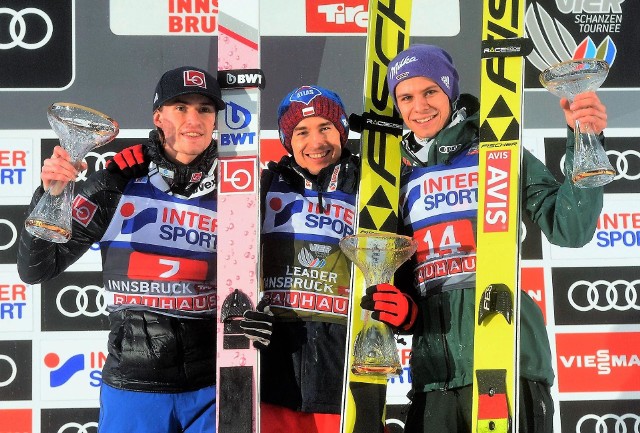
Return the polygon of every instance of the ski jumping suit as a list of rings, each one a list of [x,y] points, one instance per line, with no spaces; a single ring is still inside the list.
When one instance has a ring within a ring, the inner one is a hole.
[[[150,163],[148,176],[132,180],[104,169],[93,174],[78,188],[73,209],[72,238],[66,243],[58,244],[34,238],[23,229],[18,256],[18,269],[22,280],[32,284],[41,283],[57,276],[84,254],[97,241],[101,249],[105,301],[109,312],[110,331],[108,342],[108,356],[102,372],[102,382],[116,389],[152,393],[180,393],[198,390],[215,385],[216,376],[215,353],[216,344],[215,321],[216,297],[216,213],[217,203],[215,190],[216,144],[213,140],[198,161],[205,176],[186,191],[174,194],[154,163]],[[156,132],[151,132],[148,147],[157,155],[161,146]],[[34,194],[31,207],[36,204],[43,192],[42,186]]]
[[[420,313],[414,329],[411,362],[413,405],[407,421],[409,431],[457,431],[453,421],[432,430],[423,422],[425,393],[439,390],[446,394],[467,386],[469,409],[463,411],[470,421],[474,344],[476,221],[478,198],[478,100],[470,95],[461,95],[452,122],[435,137],[430,147],[426,164],[416,156],[420,146],[411,132],[405,136],[402,145],[404,169],[401,184],[401,218],[404,233],[414,237],[419,243],[417,253],[395,280],[398,285],[411,286],[417,297]],[[592,238],[602,206],[602,188],[582,189],[574,187],[568,178],[561,185],[541,162],[524,148],[521,178],[521,206],[525,215],[533,221],[553,244],[565,247],[581,247]],[[541,310],[526,293],[522,293],[520,370],[521,378],[521,418],[533,414],[550,427],[554,408],[548,391],[554,380],[549,343]],[[573,159],[573,132],[569,131],[566,149],[565,167],[570,167]],[[453,258],[454,267],[447,267],[447,258]],[[544,397],[546,408],[536,402]],[[542,395],[536,401],[536,388]],[[535,398],[531,403],[528,392]],[[533,431],[525,428],[521,432]]]
[[[354,233],[358,171],[358,161],[344,148],[342,158],[336,164],[326,167],[316,176],[312,176],[298,166],[289,155],[276,164],[272,162],[262,175],[262,251],[264,295],[269,298],[276,319],[270,344],[261,351],[261,400],[272,405],[283,406],[296,411],[340,414],[341,406],[350,274],[350,262],[337,246],[340,238]]]

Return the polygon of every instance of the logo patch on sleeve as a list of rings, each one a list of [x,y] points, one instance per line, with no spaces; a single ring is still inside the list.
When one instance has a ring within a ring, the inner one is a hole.
[[[72,218],[79,223],[86,227],[91,221],[98,207],[97,205],[84,197],[78,194],[75,198],[72,205]]]

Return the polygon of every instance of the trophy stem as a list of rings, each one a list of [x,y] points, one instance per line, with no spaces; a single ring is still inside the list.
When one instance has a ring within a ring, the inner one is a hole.
[[[574,126],[575,142],[574,158],[571,178],[574,185],[580,188],[590,188],[602,186],[607,184],[614,180],[616,172],[611,164],[605,151],[592,128],[588,123],[581,126],[579,121],[576,121]]]
[[[74,182],[69,182],[63,186],[61,182],[53,182],[41,198],[25,222],[25,228],[32,235],[45,240],[56,243],[65,243],[71,238],[71,207],[69,204],[73,201]]]

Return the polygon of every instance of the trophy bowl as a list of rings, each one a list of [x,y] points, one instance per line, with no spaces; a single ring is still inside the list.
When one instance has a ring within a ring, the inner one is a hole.
[[[378,284],[390,282],[395,272],[399,266],[413,255],[417,247],[417,242],[410,237],[388,233],[365,233],[345,237],[340,241],[339,245],[344,254],[362,271],[367,287]],[[372,318],[369,310],[363,310],[362,329],[357,333],[354,344],[351,371],[357,375],[398,375],[401,371],[401,366],[392,329],[384,323]],[[351,302],[357,302],[355,295],[355,290]]]
[[[93,109],[81,105],[70,103],[54,103],[47,109],[47,118],[52,128],[58,137],[61,145],[70,155],[72,164],[78,166],[89,151],[108,143],[116,137],[119,131],[118,123],[108,116]],[[71,236],[71,220],[74,186],[75,182],[66,182],[52,181],[46,191],[25,221],[25,228],[32,235],[42,239],[57,243],[67,242]]]
[[[542,85],[551,93],[561,98],[566,98],[571,102],[577,94],[598,89],[606,79],[609,69],[608,63],[598,59],[581,59],[562,62],[552,66],[541,72],[539,79]],[[577,120],[574,125],[575,143],[573,166],[571,176],[572,181],[577,187],[586,188],[602,186],[612,181],[617,173],[609,161],[605,151],[597,137],[591,125],[587,124],[581,125]]]

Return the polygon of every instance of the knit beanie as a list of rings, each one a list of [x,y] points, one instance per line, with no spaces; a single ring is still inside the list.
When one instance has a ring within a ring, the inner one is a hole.
[[[416,44],[401,52],[393,59],[389,62],[387,73],[387,79],[390,93],[397,108],[397,102],[395,92],[396,86],[403,80],[415,77],[425,77],[430,79],[437,83],[447,95],[451,103],[459,97],[459,77],[450,55],[445,51],[439,47],[432,45],[420,44]]]
[[[322,87],[315,85],[306,85],[295,89],[283,98],[277,111],[280,140],[286,150],[291,154],[292,150],[291,141],[294,129],[304,118],[318,116],[326,119],[332,122],[338,130],[340,134],[341,144],[344,149],[348,138],[349,128],[344,106],[339,96],[335,93]]]

